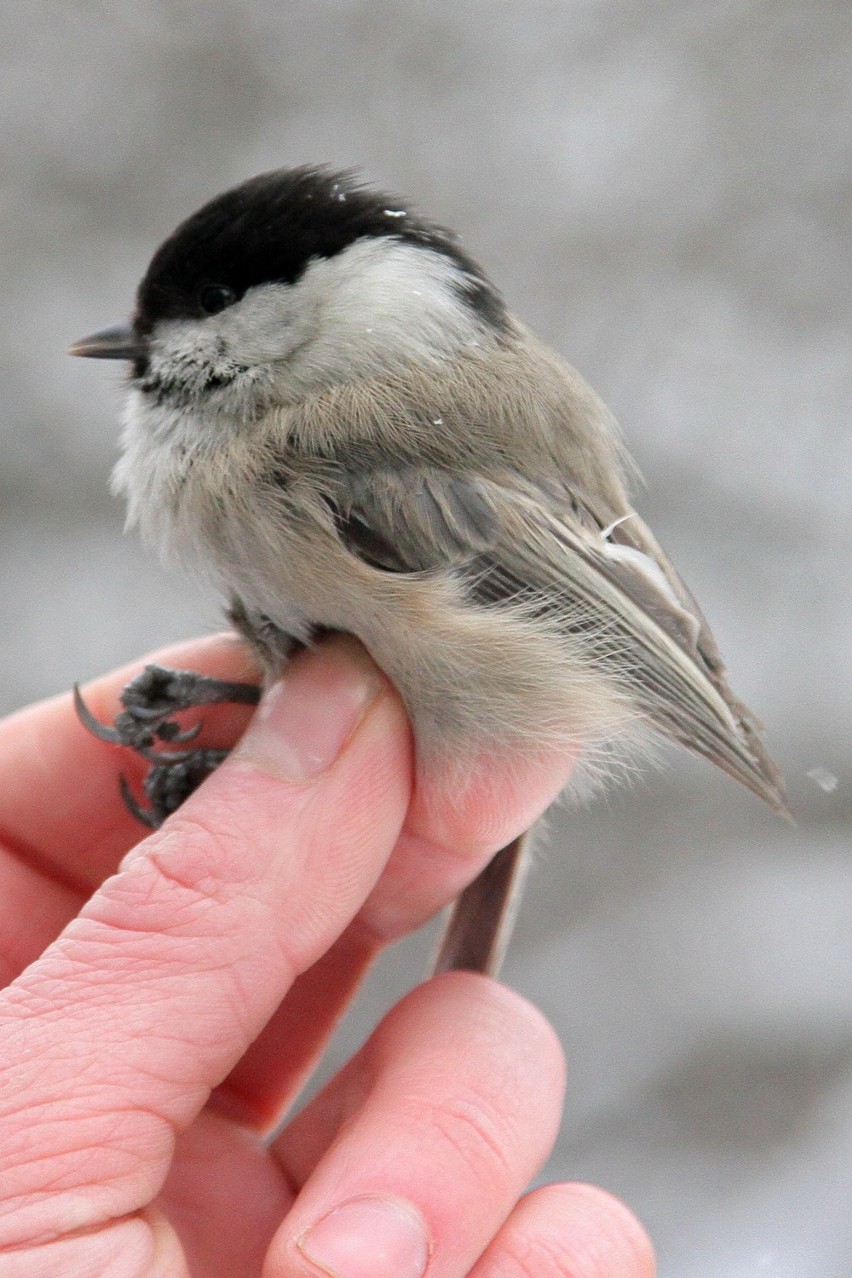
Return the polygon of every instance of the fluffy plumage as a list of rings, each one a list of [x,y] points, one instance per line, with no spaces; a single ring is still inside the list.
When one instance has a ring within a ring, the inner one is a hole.
[[[159,249],[141,285],[132,332],[91,338],[77,353],[118,355],[135,360],[115,487],[128,499],[129,519],[160,552],[213,575],[273,674],[292,638],[307,642],[316,628],[352,631],[396,684],[411,714],[421,762],[461,776],[472,751],[530,752],[565,741],[582,748],[590,772],[600,775],[647,740],[650,726],[713,761],[780,811],[785,809],[781,783],[752,715],[731,691],[713,637],[696,603],[631,505],[625,484],[631,468],[613,418],[580,376],[509,315],[496,288],[451,233],[420,217],[405,203],[362,186],[350,175],[302,168],[263,175],[215,199],[183,224]]]
[[[422,758],[450,766],[480,745],[520,752],[570,739],[597,773],[642,743],[648,724],[705,755],[775,806],[783,805],[778,779],[749,712],[733,695],[704,617],[626,497],[626,457],[613,418],[582,379],[509,316],[490,280],[448,232],[424,220],[398,199],[360,187],[350,175],[292,169],[255,178],[196,212],[158,251],[141,286],[133,330],[148,346],[135,371],[116,486],[128,497],[130,518],[161,551],[207,568],[268,639],[270,626],[304,641],[316,626],[353,631],[397,684],[410,710]],[[204,292],[224,287],[227,303],[218,313],[204,314]]]

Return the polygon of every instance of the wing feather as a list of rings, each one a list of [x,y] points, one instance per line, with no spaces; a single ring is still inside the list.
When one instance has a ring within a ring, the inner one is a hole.
[[[567,484],[549,478],[539,484],[510,472],[486,479],[436,467],[415,465],[349,474],[334,496],[339,532],[351,551],[378,568],[399,573],[451,568],[462,581],[473,603],[488,608],[516,605],[539,612],[564,629],[591,638],[602,663],[630,689],[636,704],[657,729],[711,760],[778,810],[786,812],[781,776],[762,744],[759,724],[731,690],[706,620],[647,528],[635,514],[594,509],[588,498]]]

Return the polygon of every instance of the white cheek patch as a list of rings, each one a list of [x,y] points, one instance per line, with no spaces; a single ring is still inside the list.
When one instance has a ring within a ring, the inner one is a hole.
[[[292,357],[293,372],[298,378],[342,380],[407,364],[431,364],[447,358],[465,347],[483,345],[494,339],[462,297],[466,278],[460,267],[442,253],[385,237],[360,240],[332,258],[313,261],[292,291],[300,298],[305,312],[314,316],[316,327],[314,337]]]
[[[238,360],[246,367],[265,367],[285,358],[311,336],[315,326],[315,318],[310,309],[302,306],[293,286],[272,282],[250,289],[239,302],[205,323],[215,325],[216,338],[232,359]]]
[[[158,325],[151,349],[150,368],[152,374],[167,381],[187,381],[217,378],[224,380],[240,372],[264,369],[276,360],[286,357],[290,349],[304,341],[306,330],[304,318],[300,324],[291,289],[284,285],[271,284],[249,291],[243,299],[219,314],[208,318],[163,321]]]
[[[266,283],[247,290],[244,297],[218,314],[203,318],[160,321],[152,338],[147,390],[160,402],[195,408],[215,417],[230,414],[236,421],[254,417],[274,403],[290,403],[333,384],[416,366],[435,366],[466,348],[494,344],[496,334],[472,309],[463,295],[471,282],[461,266],[440,252],[386,237],[360,239],[331,258],[312,260],[296,284]]]

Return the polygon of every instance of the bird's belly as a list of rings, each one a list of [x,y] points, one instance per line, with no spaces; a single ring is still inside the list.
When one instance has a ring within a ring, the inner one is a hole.
[[[243,548],[236,588],[250,622],[240,628],[264,654],[264,664],[271,673],[285,660],[294,640],[307,643],[324,631],[348,632],[359,639],[402,696],[413,725],[419,759],[429,767],[463,768],[473,756],[507,752],[528,755],[555,748],[594,754],[603,742],[635,734],[637,713],[621,689],[602,673],[590,670],[572,637],[510,605],[483,607],[473,603],[451,570],[405,574],[378,570],[350,555],[336,538],[298,537],[276,544],[274,559],[262,563],[264,547]]]

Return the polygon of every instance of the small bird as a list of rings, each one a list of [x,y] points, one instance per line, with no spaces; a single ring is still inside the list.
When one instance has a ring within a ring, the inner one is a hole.
[[[95,334],[71,347],[73,355],[129,361],[130,375],[120,459],[113,480],[146,544],[220,585],[232,621],[273,679],[294,649],[330,631],[355,635],[398,689],[411,716],[419,769],[445,778],[449,796],[474,755],[532,756],[544,749],[579,749],[574,791],[599,783],[648,747],[651,728],[711,760],[781,813],[786,812],[781,776],[763,746],[758,722],[731,691],[717,647],[699,607],[630,503],[626,485],[633,469],[612,415],[582,378],[511,315],[497,289],[454,234],[349,173],[303,166],[262,174],[216,197],[181,224],[156,252],[139,288],[132,324]],[[223,752],[193,750],[171,714],[216,700],[257,700],[257,689],[151,667],[125,692],[125,709],[111,729],[97,724],[77,697],[80,714],[98,735],[138,749],[152,760],[147,809],[126,796],[141,819],[157,825],[223,757]],[[458,901],[436,966],[495,970],[504,943],[512,891],[524,858],[522,837],[505,848]]]

